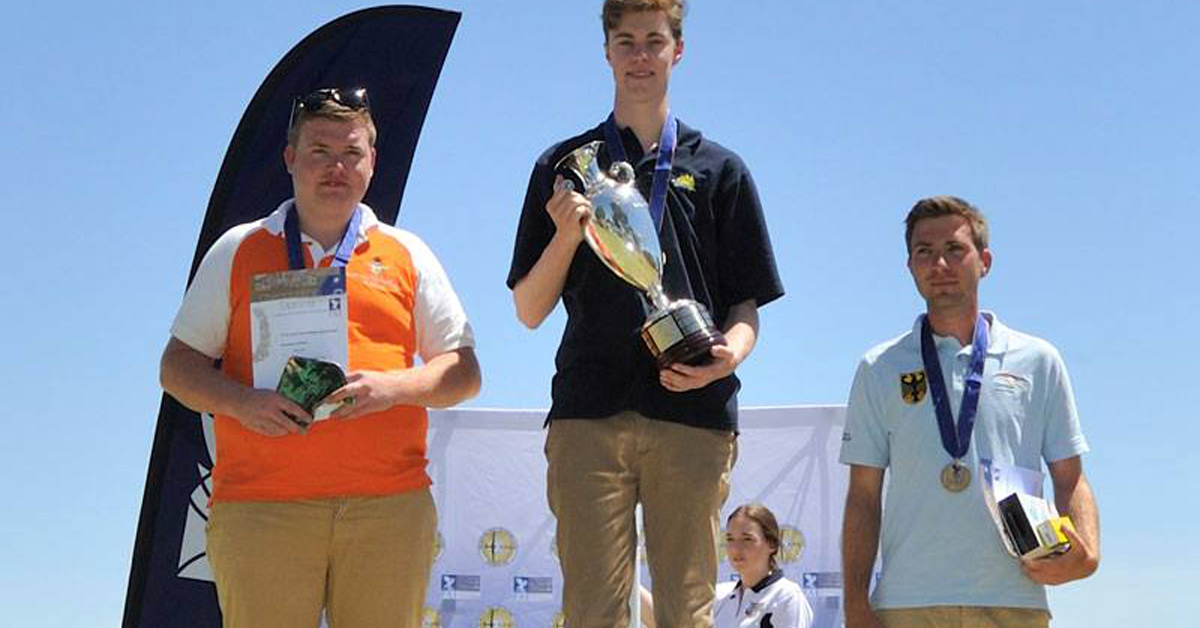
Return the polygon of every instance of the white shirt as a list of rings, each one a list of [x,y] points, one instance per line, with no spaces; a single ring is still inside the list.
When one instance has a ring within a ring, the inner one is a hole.
[[[714,604],[714,628],[809,628],[813,620],[813,612],[799,586],[784,577],[782,571],[775,571],[754,586],[746,589],[741,581],[719,583],[716,588],[716,598]]]

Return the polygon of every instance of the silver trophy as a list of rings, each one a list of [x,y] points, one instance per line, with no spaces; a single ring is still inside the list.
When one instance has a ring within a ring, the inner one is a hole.
[[[668,300],[662,288],[663,255],[648,204],[634,185],[634,170],[628,162],[614,162],[606,174],[599,168],[598,153],[604,142],[594,141],[569,153],[556,165],[556,170],[565,175],[566,183],[574,190],[576,180],[583,185],[583,193],[592,204],[592,211],[584,226],[585,239],[593,251],[612,272],[646,294],[652,310],[641,330],[641,335],[660,369],[674,363],[697,364],[707,361],[712,346],[726,343],[703,304],[690,299]]]

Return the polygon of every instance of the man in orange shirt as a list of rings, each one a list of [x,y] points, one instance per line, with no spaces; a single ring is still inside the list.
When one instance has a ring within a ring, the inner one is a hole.
[[[161,361],[161,381],[165,390],[189,408],[215,416],[216,455],[207,543],[225,628],[317,627],[323,610],[333,626],[366,628],[419,626],[438,522],[425,469],[426,407],[448,407],[476,395],[481,384],[472,331],[460,303],[436,257],[415,235],[379,222],[362,200],[373,175],[375,130],[364,90],[323,89],[296,100],[284,156],[296,195],[265,218],[229,229],[208,251],[183,301]],[[252,280],[259,274],[344,265],[348,358],[346,384],[325,399],[342,407],[328,420],[313,422],[306,411],[273,390],[254,387],[250,304]]]

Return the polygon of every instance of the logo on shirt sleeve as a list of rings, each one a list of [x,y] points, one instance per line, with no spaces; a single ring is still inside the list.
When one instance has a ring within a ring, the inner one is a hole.
[[[921,403],[925,397],[927,392],[927,380],[924,370],[917,371],[900,375],[900,390],[902,399],[907,403],[913,405]]]

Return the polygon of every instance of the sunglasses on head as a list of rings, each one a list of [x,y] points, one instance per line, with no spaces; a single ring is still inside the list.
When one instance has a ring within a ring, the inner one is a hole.
[[[337,88],[326,88],[318,89],[304,96],[295,98],[289,119],[288,128],[291,129],[301,111],[320,109],[324,104],[331,101],[354,111],[369,110],[369,102],[366,88],[361,87],[347,89]]]

